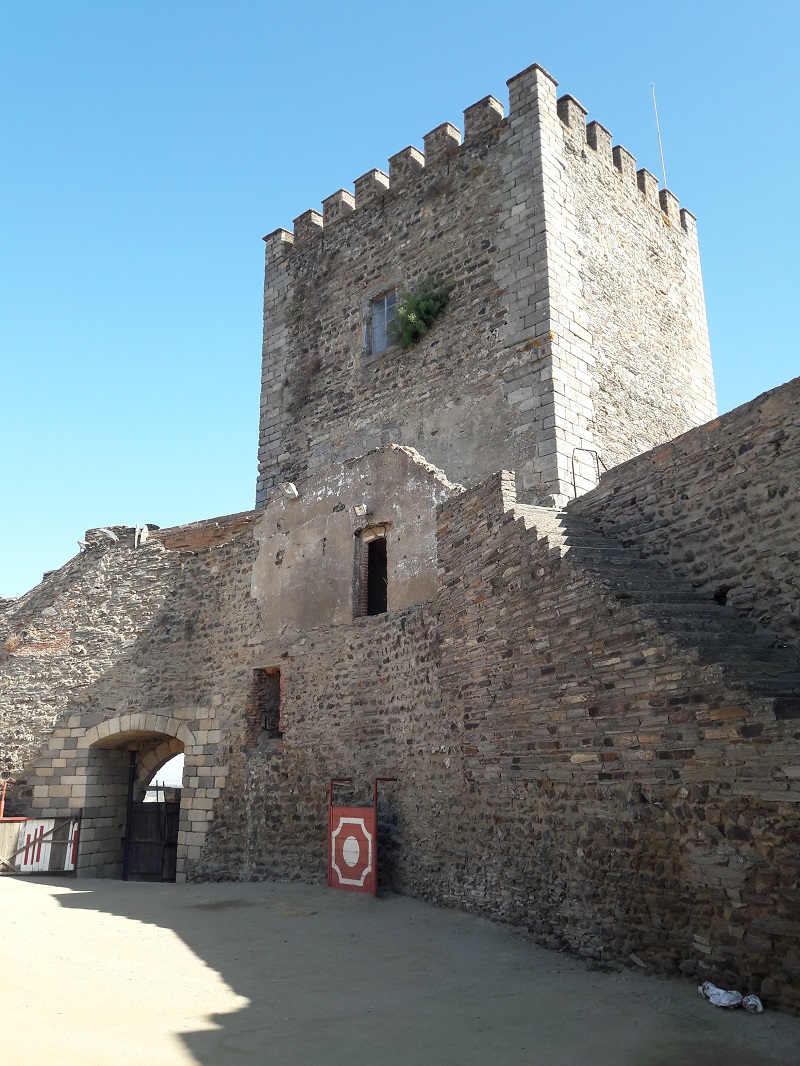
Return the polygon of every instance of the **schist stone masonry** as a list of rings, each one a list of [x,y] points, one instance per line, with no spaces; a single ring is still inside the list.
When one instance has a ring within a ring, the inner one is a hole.
[[[266,239],[265,328],[256,510],[138,536],[127,526],[88,531],[85,550],[23,597],[0,602],[0,732],[10,814],[81,817],[78,873],[85,876],[121,876],[131,804],[176,751],[186,753],[177,844],[178,879],[325,879],[328,778],[352,777],[349,802],[367,801],[373,777],[394,777],[379,809],[382,885],[520,925],[539,943],[592,958],[692,974],[758,992],[769,1002],[800,1008],[800,655],[800,378],[717,419],[694,218],[624,149],[537,65],[511,79],[509,114],[490,96],[464,111],[464,136],[447,122],[389,160],[389,174],[376,169]],[[422,282],[447,292],[447,305],[417,344],[400,346],[391,321]]]

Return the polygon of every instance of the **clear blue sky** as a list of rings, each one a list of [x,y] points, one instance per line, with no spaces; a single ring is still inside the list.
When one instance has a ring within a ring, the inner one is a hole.
[[[727,410],[797,374],[798,135],[796,125],[800,7],[796,2],[606,3],[433,2],[325,4],[230,0],[4,0],[0,4],[0,138],[3,154],[0,235],[0,595],[18,595],[73,555],[85,528],[114,523],[171,525],[252,507],[256,467],[263,255],[262,237],[370,169],[448,119],[461,128],[463,109],[490,92],[507,103],[506,79],[538,61],[651,172],[661,174],[649,86],[656,82],[669,186],[698,218],[720,410]]]

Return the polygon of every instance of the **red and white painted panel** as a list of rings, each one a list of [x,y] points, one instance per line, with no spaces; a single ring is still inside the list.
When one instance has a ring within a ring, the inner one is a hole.
[[[53,840],[56,823],[56,819],[29,819],[21,823],[15,861],[16,869],[22,873],[74,871],[77,851],[78,833],[78,819],[70,819],[65,839],[63,831],[64,822],[59,827],[59,840]]]
[[[39,820],[29,819],[21,825],[18,846],[17,865],[20,872],[29,873],[49,870],[50,850],[50,835],[55,828],[55,819],[45,819]]]
[[[74,871],[77,857],[78,835],[78,828],[79,824],[77,819],[70,821],[69,832],[66,851],[64,858],[63,871]]]
[[[329,858],[328,886],[342,890],[377,894],[377,849],[376,808],[364,808],[336,807],[330,806]]]

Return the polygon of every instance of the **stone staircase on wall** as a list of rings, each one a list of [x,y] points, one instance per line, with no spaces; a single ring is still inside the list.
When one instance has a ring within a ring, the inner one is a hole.
[[[750,698],[772,700],[776,719],[800,719],[800,656],[795,649],[782,644],[777,637],[740,616],[732,609],[699,592],[685,579],[676,576],[658,561],[641,558],[634,549],[624,547],[613,538],[601,535],[585,521],[566,512],[516,503],[511,512],[539,537],[547,537],[552,549],[562,556],[569,555],[576,566],[589,572],[607,593],[623,603],[635,605],[642,617],[654,623],[660,632],[673,638],[679,645],[695,652],[701,661],[718,665],[728,686],[744,690]]]

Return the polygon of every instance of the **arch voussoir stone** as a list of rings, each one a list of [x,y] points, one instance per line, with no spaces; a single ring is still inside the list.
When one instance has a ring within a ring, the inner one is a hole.
[[[116,719],[110,719],[88,728],[82,736],[78,738],[78,749],[90,747],[117,734],[131,732],[154,733],[176,738],[182,741],[185,747],[195,746],[197,742],[194,733],[183,721],[158,715],[136,713],[123,715]]]
[[[163,741],[155,747],[141,756],[138,762],[137,785],[142,788],[148,785],[162,767],[177,755],[181,754],[186,749],[180,738],[171,737]]]

